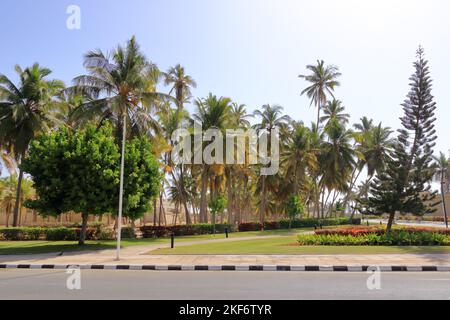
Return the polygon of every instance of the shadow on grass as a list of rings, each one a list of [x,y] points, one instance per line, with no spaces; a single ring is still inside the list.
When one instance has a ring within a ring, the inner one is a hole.
[[[45,254],[52,253],[56,254],[73,252],[74,253],[79,252],[101,250],[111,249],[115,249],[115,244],[95,243],[88,243],[83,246],[80,246],[76,243],[66,243],[62,244],[59,242],[49,242],[45,241],[47,242],[30,243],[25,246],[18,246],[11,243],[7,243],[0,246],[0,255],[12,255]]]

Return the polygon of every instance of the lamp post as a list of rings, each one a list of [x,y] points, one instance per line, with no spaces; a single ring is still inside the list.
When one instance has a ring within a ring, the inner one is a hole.
[[[117,220],[118,218],[117,231],[117,244],[116,257],[116,261],[120,261],[120,249],[121,237],[122,221],[123,199],[124,170],[125,154],[126,132],[126,114],[124,111],[123,122],[122,144],[121,157],[120,178],[119,201],[118,215]]]

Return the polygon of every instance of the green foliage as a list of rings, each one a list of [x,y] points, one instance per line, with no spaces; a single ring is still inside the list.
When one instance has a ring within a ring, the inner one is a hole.
[[[159,193],[161,177],[159,170],[159,165],[152,152],[152,147],[149,141],[145,138],[135,138],[127,143],[125,157],[125,169],[123,215],[133,220],[143,217],[145,213],[149,211],[151,206],[151,200]],[[118,188],[116,188],[116,193],[114,205],[117,206],[118,202],[117,200],[119,196]]]
[[[292,195],[288,200],[286,204],[286,211],[288,215],[288,217],[292,220],[298,217],[299,216],[303,216],[305,211],[305,207],[303,203],[301,201],[299,196]]]
[[[34,185],[38,196],[38,200],[28,201],[26,205],[31,208],[38,210],[41,214],[54,216],[71,211],[96,215],[112,212],[113,204],[117,201],[115,196],[119,178],[119,167],[120,155],[112,134],[112,129],[108,124],[98,129],[92,126],[83,131],[71,131],[64,127],[50,133],[41,135],[31,143],[28,157],[23,162],[21,166],[25,172],[29,173],[33,177]]]
[[[161,226],[144,226],[140,228],[144,238],[154,238],[167,237],[174,233],[175,236],[184,236],[197,235],[210,234],[214,233],[214,230],[219,233],[224,233],[227,228],[229,232],[233,232],[233,226],[228,224],[217,224],[214,226],[211,224],[193,224],[195,225],[190,225],[168,226],[169,227]]]
[[[208,206],[212,215],[215,215],[223,212],[227,205],[227,200],[225,197],[221,196],[217,196],[215,197],[209,201]]]
[[[34,209],[44,216],[49,215],[54,216],[71,211],[91,215],[101,215],[107,213],[116,213],[118,205],[120,158],[119,148],[113,136],[111,125],[106,124],[99,128],[88,126],[86,130],[72,131],[64,127],[50,133],[41,135],[31,143],[28,157],[22,162],[22,168],[32,176],[38,199],[25,202],[26,206]],[[124,199],[123,216],[135,219],[142,217],[149,208],[150,201],[158,193],[160,180],[159,167],[152,152],[150,143],[144,138],[136,138],[127,143],[125,155],[125,168]]]
[[[349,235],[326,234],[322,235],[298,235],[298,241],[300,245],[309,246],[340,246],[344,245],[355,246],[436,246],[434,245],[446,246],[450,245],[450,236],[434,232],[422,232],[412,233],[404,231],[395,230],[390,233],[378,234],[362,234],[357,236]]]
[[[279,229],[300,228],[312,228],[320,226],[334,226],[351,224],[350,219],[348,218],[324,219],[308,218],[302,218],[304,219],[289,220],[271,221],[273,222],[266,221],[264,224],[264,230],[275,230]],[[262,230],[261,224],[252,222],[253,223],[243,223],[239,224],[238,229],[240,232],[251,231],[257,231]],[[353,224],[361,224],[361,219],[353,219]]]
[[[431,165],[434,144],[437,137],[434,128],[436,104],[431,93],[432,87],[432,82],[429,72],[428,62],[424,58],[423,48],[419,48],[417,55],[417,60],[414,64],[415,72],[411,77],[410,90],[405,101],[402,105],[405,114],[401,119],[403,128],[399,132],[392,156],[387,162],[387,169],[380,173],[371,185],[369,199],[363,202],[366,207],[366,212],[370,214],[381,214],[386,213],[390,214],[388,228],[390,229],[396,213],[405,214],[409,213],[420,216],[434,211],[433,204],[436,193],[432,192],[430,183],[434,173]]]

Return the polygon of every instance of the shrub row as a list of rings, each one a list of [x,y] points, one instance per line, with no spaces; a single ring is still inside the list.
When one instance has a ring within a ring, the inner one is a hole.
[[[80,236],[81,228],[56,227],[48,228],[34,227],[36,228],[28,227],[22,227],[20,228],[0,228],[0,240],[13,241],[45,240],[50,241],[74,241],[78,240]],[[97,226],[95,227],[88,227],[86,233],[86,240],[111,240],[115,239],[115,233],[112,229],[101,226]],[[134,228],[128,227],[122,227],[122,238],[135,238]]]
[[[408,215],[404,216],[400,215],[401,216],[396,216],[396,220],[405,221],[417,221],[436,222],[445,222],[445,218],[442,216],[410,216]],[[389,217],[385,215],[375,216],[377,215],[363,215],[363,219],[367,219],[371,220],[378,219],[376,220],[382,219],[386,219]]]
[[[214,228],[212,224],[196,224],[192,225],[188,225],[166,226],[144,226],[140,228],[143,238],[154,238],[167,237],[171,235],[172,233],[176,236],[202,235],[205,234],[212,234]],[[216,233],[224,233],[227,228],[229,232],[233,232],[234,230],[233,226],[228,224],[216,224],[215,229]]]
[[[350,235],[329,234],[301,235],[298,236],[298,243],[303,246],[322,246],[326,245],[331,246],[342,246],[346,245],[357,246],[433,246],[446,246],[450,245],[450,236],[436,232],[417,232],[413,233],[401,230],[394,230],[390,233],[376,234],[377,233],[360,234],[356,236]]]
[[[315,234],[320,235],[345,235],[356,236],[369,234],[373,234],[382,235],[386,233],[386,229],[382,227],[376,226],[371,227],[356,227],[335,229],[317,230],[316,229]],[[433,233],[438,233],[450,236],[450,229],[444,229],[428,227],[396,227],[395,230],[399,231],[403,231],[409,233],[420,233],[424,232]]]
[[[268,230],[287,229],[291,226],[291,228],[310,228],[322,226],[335,226],[342,225],[351,224],[349,218],[323,219],[310,218],[303,219],[291,220],[272,221],[266,222],[264,224],[264,230]],[[251,231],[259,231],[263,229],[261,223],[252,222],[250,223],[243,223],[239,224],[238,229],[240,232]],[[353,219],[353,224],[357,225],[361,224],[361,219]]]

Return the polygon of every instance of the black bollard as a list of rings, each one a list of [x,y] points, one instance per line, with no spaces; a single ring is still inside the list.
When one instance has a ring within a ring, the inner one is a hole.
[[[171,233],[171,247],[173,250],[174,246],[174,233]]]
[[[229,237],[228,232],[228,228],[225,228],[226,239],[227,238]]]
[[[369,226],[369,220],[367,220],[367,226]]]
[[[314,229],[317,230],[317,225],[316,226],[315,224]]]

